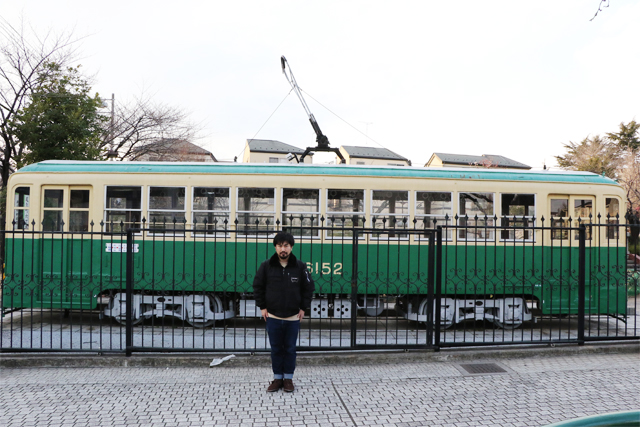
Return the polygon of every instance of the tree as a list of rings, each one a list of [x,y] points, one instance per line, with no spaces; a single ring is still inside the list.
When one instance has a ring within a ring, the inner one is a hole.
[[[0,17],[0,189],[5,187],[9,176],[15,168],[15,159],[22,156],[23,148],[16,136],[12,125],[15,121],[15,117],[25,105],[29,98],[29,94],[36,84],[47,62],[53,62],[65,67],[74,57],[78,39],[74,39],[71,33],[56,35],[49,33],[40,36],[34,32],[26,29],[24,22],[17,29]]]
[[[14,134],[22,145],[23,152],[15,158],[18,166],[50,159],[81,160],[95,160],[100,158],[102,138],[102,123],[108,120],[97,112],[102,102],[96,93],[92,98],[90,94],[91,87],[79,72],[80,67],[69,67],[65,69],[53,62],[46,62],[38,74],[38,79],[29,96],[31,102],[15,115],[13,122]]]
[[[604,173],[606,177],[615,178],[620,161],[620,148],[615,144],[598,136],[588,137],[578,144],[571,142],[564,144],[568,151],[566,155],[562,156],[555,156],[560,168],[583,171],[587,171],[599,174]]]
[[[583,140],[580,144],[570,143],[564,145],[569,152],[564,156],[556,156],[559,166],[564,169],[590,171],[596,173],[604,172],[606,176],[618,180],[626,192],[627,212],[621,214],[625,216],[629,224],[640,224],[640,124],[632,121],[627,124],[620,123],[620,130],[616,133],[607,133],[606,139],[597,136]],[[634,244],[639,240],[640,227],[631,227],[631,233],[629,241]]]
[[[640,157],[637,152],[627,149],[623,153],[618,179],[625,189],[627,193],[627,203],[631,211],[637,211],[637,208],[640,207]]]
[[[616,143],[621,147],[625,147],[633,150],[637,150],[640,146],[640,124],[633,120],[626,125],[622,122],[619,126],[620,126],[619,132],[615,133],[607,133],[607,137],[612,141]]]

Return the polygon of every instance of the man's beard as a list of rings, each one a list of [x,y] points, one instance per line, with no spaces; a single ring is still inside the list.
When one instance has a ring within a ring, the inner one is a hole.
[[[280,259],[283,260],[287,260],[289,256],[289,254],[285,252],[282,252],[278,254]]]

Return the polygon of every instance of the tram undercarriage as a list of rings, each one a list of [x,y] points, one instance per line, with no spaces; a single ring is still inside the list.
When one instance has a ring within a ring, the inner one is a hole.
[[[260,308],[256,306],[255,300],[244,296],[233,299],[224,299],[215,294],[175,295],[162,296],[134,294],[133,298],[132,311],[132,320],[134,325],[141,323],[146,319],[170,316],[183,320],[194,327],[199,328],[211,326],[217,321],[235,317],[248,318],[261,318]],[[529,304],[525,299],[508,297],[491,299],[479,298],[456,299],[445,297],[440,299],[440,327],[446,329],[467,320],[487,320],[504,329],[514,329],[533,318]],[[395,310],[396,314],[408,320],[423,323],[428,321],[428,299],[424,297],[405,297],[365,296],[357,297],[356,310],[372,317],[380,316],[386,308]],[[309,317],[317,319],[333,318],[340,319],[351,318],[352,304],[348,296],[324,295],[320,298],[313,298]],[[106,304],[100,316],[109,317],[122,324],[126,323],[126,293],[117,293],[111,297],[104,297],[98,301]],[[436,310],[435,300],[433,310]]]

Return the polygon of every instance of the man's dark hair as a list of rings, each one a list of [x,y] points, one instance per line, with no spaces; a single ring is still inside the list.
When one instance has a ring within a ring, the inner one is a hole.
[[[279,244],[282,244],[286,242],[290,244],[289,245],[293,247],[295,243],[294,240],[294,236],[289,233],[284,232],[281,232],[277,233],[273,240],[273,245],[275,246]]]

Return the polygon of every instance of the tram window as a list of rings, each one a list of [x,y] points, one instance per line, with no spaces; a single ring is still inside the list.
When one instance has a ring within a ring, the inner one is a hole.
[[[88,190],[70,189],[69,208],[70,208],[69,215],[69,231],[74,232],[85,232],[89,230],[89,209],[90,191]]]
[[[387,230],[407,229],[409,225],[408,191],[394,191],[372,190],[372,214],[371,219],[373,228]],[[373,237],[382,238],[389,238],[398,237],[407,238],[408,234],[397,234],[393,232],[387,233],[376,233]]]
[[[14,230],[29,230],[29,223],[30,191],[30,187],[19,187],[15,189],[14,198]]]
[[[43,217],[43,231],[63,231],[63,224],[64,190],[60,189],[45,189],[44,192]]]
[[[238,231],[248,234],[263,230],[272,230],[275,226],[275,190],[272,188],[237,188],[237,225]]]
[[[503,193],[501,196],[501,210],[500,214],[502,227],[501,236],[501,240],[533,240],[534,236],[535,208],[535,194],[509,194]]]
[[[583,224],[586,225],[586,236],[587,240],[591,240],[592,236],[592,229],[591,225],[593,217],[593,206],[594,202],[593,199],[579,199],[575,198],[573,203],[574,207],[574,217],[576,221],[572,226],[576,227]],[[579,239],[579,231],[574,231],[574,239],[577,240]]]
[[[459,193],[459,225],[463,227],[458,230],[458,238],[465,240],[494,240],[494,193]]]
[[[415,218],[415,229],[434,229],[438,226],[442,226],[450,224],[452,216],[452,194],[449,192],[430,192],[416,191]],[[442,237],[447,240],[452,240],[452,229],[446,229],[446,234]]]
[[[193,201],[192,205],[193,225],[194,229],[200,233],[205,232],[209,234],[213,233],[217,230],[226,230],[229,224],[230,206],[230,193],[229,188],[201,187],[193,187]]]
[[[156,232],[160,232],[167,229],[172,229],[183,230],[185,225],[185,187],[163,187],[149,186],[149,193],[148,223],[150,231]]]
[[[282,223],[294,236],[312,236],[317,237],[319,234],[319,230],[313,230],[309,227],[317,227],[319,223],[320,212],[319,195],[319,189],[298,189],[284,188],[282,191]]]
[[[619,236],[619,227],[620,203],[619,199],[615,198],[606,198],[606,209],[607,239],[617,239]]]
[[[107,186],[106,193],[105,215],[106,229],[107,232],[124,232],[126,229],[139,227],[141,219],[142,193],[141,187],[111,186]]]
[[[551,225],[552,229],[551,238],[557,240],[566,240],[568,237],[568,230],[564,229],[568,226],[568,215],[569,198],[554,198],[550,200],[550,209]]]
[[[327,216],[326,225],[331,228],[326,233],[328,238],[352,237],[354,233],[348,229],[355,227],[363,227],[365,218],[364,190],[338,189],[329,189],[327,192]]]

